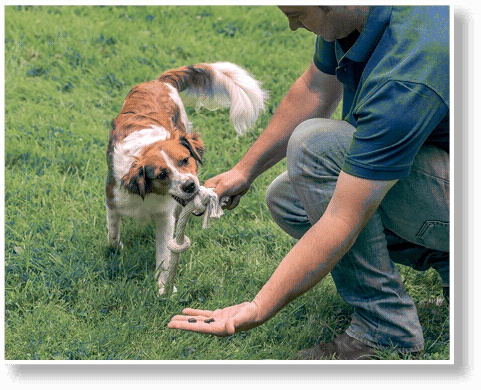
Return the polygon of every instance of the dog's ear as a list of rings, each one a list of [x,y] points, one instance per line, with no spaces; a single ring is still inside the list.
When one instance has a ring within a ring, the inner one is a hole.
[[[182,135],[179,139],[181,145],[187,148],[194,159],[200,164],[202,164],[202,158],[204,150],[204,145],[200,138],[197,134],[193,133],[188,133],[190,134]]]
[[[147,186],[146,173],[143,164],[137,158],[132,164],[130,169],[122,178],[121,185],[128,191],[133,194],[140,195],[144,200],[147,190]]]

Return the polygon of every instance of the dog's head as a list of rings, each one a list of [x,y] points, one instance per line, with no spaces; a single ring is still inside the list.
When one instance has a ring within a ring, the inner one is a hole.
[[[166,140],[156,142],[145,147],[135,159],[129,170],[122,178],[122,185],[128,192],[141,196],[143,200],[147,194],[153,193],[160,195],[170,194],[182,205],[194,197],[200,186],[197,176],[198,164],[201,164],[204,147],[202,142],[197,134],[177,134]]]

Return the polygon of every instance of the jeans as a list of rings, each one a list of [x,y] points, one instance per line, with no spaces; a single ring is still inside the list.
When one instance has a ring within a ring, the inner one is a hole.
[[[415,352],[424,349],[424,340],[415,305],[410,296],[405,292],[399,272],[394,262],[399,262],[420,270],[436,267],[441,276],[443,286],[449,284],[449,154],[434,146],[423,146],[416,157],[410,175],[398,181],[388,193],[349,251],[331,271],[338,293],[354,310],[350,326],[346,331],[348,335],[372,347],[394,347],[407,352]],[[298,126],[292,135],[287,149],[287,171],[273,181],[267,191],[267,204],[276,223],[292,237],[299,238],[322,216],[331,198],[355,129],[348,122],[325,119],[310,119]]]

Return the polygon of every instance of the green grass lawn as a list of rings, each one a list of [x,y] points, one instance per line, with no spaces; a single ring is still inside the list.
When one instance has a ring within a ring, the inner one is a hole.
[[[349,322],[350,308],[340,300],[330,277],[282,310],[277,316],[261,327],[225,339],[167,329],[168,320],[187,306],[213,309],[252,299],[293,244],[271,219],[264,201],[266,186],[286,168],[282,162],[258,179],[239,206],[203,231],[201,220],[192,218],[186,232],[193,244],[190,250],[183,253],[176,283],[179,292],[170,298],[158,298],[154,273],[154,228],[124,218],[121,236],[125,247],[119,255],[108,250],[103,189],[106,170],[105,151],[111,122],[120,109],[124,98],[134,84],[154,78],[167,69],[200,62],[230,61],[247,68],[271,94],[267,109],[252,133],[238,139],[229,121],[227,112],[189,111],[189,116],[207,145],[200,173],[201,182],[228,169],[239,160],[267,123],[292,82],[304,71],[311,61],[315,37],[306,31],[291,32],[284,16],[276,7],[202,6],[176,7],[5,7],[5,358],[9,360],[66,360],[70,359],[225,360],[290,359],[296,351],[310,346],[318,339],[326,341],[345,330]],[[419,273],[404,267],[401,271],[408,290],[418,304],[426,341],[425,360],[449,359],[449,307],[420,303],[442,296],[439,278],[435,272]],[[385,359],[403,359],[386,352]]]

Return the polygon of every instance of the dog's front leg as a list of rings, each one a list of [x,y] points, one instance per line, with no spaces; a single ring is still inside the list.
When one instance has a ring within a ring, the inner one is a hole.
[[[109,206],[106,206],[106,214],[108,234],[108,241],[109,245],[113,248],[118,248],[120,249],[124,246],[120,240],[120,223],[121,215],[114,209],[109,208]]]
[[[172,215],[160,215],[155,218],[156,230],[156,277],[158,278],[159,290],[159,294],[162,295],[171,287],[173,292],[177,292],[173,283],[177,269],[177,264],[172,261],[172,252],[168,249],[167,244],[174,236],[175,222],[175,217]]]

